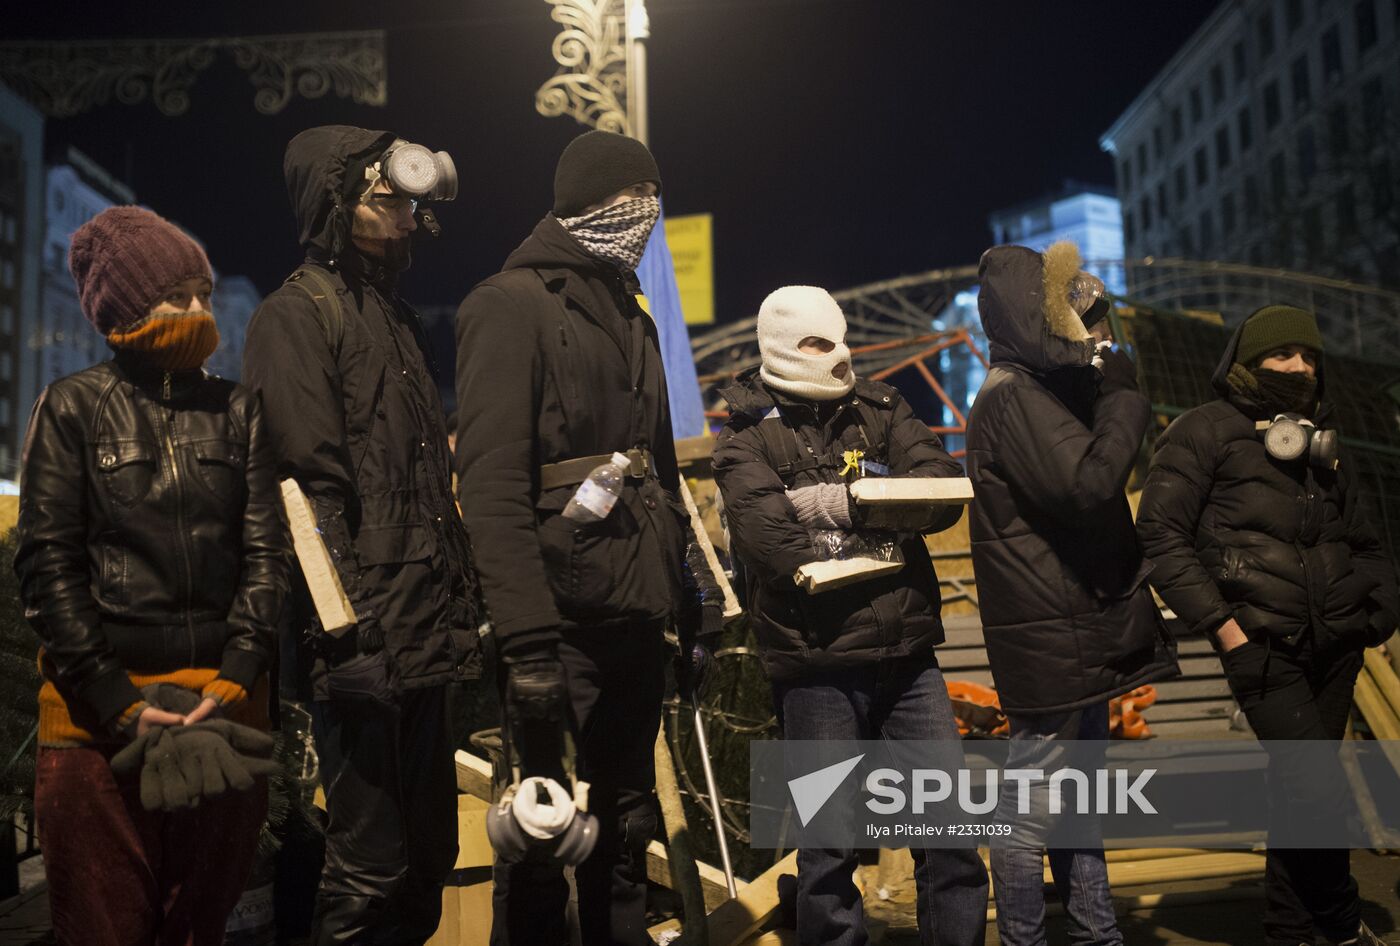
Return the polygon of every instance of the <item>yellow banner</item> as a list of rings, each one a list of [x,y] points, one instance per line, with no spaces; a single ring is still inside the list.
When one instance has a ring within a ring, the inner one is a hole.
[[[694,214],[665,218],[666,241],[671,253],[684,320],[686,324],[710,324],[715,321],[714,298],[712,214]]]

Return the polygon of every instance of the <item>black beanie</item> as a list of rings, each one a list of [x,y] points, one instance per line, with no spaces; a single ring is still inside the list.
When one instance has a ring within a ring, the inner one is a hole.
[[[655,159],[645,145],[635,139],[619,134],[594,130],[577,137],[567,145],[560,157],[555,174],[553,214],[558,217],[579,216],[583,210],[635,184],[652,181],[660,190],[660,175]]]
[[[1325,347],[1314,315],[1306,310],[1292,306],[1279,304],[1262,307],[1248,316],[1241,331],[1235,357],[1238,362],[1249,368],[1271,351],[1290,345],[1301,345],[1321,354]]]

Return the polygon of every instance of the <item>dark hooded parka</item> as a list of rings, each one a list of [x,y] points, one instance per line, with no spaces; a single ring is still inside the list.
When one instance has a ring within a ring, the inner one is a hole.
[[[338,327],[301,288],[285,284],[259,305],[248,330],[244,359],[244,382],[261,393],[281,477],[294,477],[308,497],[349,599],[363,625],[368,614],[383,628],[387,647],[406,690],[474,675],[479,671],[477,610],[467,537],[453,504],[444,414],[432,370],[433,361],[418,316],[398,295],[395,275],[361,256],[350,240],[350,220],[366,169],[396,137],[392,133],[326,125],[297,135],[288,148],[283,168],[309,266],[330,282],[338,296]]]
[[[905,566],[897,573],[811,596],[793,582],[795,570],[818,559],[809,529],[801,523],[784,490],[844,481],[839,472],[845,451],[859,449],[894,476],[957,477],[963,472],[892,386],[858,379],[851,393],[835,403],[818,403],[789,397],[765,385],[754,367],[721,392],[732,414],[717,440],[714,456],[716,480],[722,492],[734,549],[746,566],[749,602],[766,671],[773,680],[904,657],[929,655],[943,639],[939,583],[921,534],[899,536]],[[949,505],[927,531],[938,532],[955,525],[963,509]],[[798,444],[812,452],[817,463],[797,463],[806,457]],[[805,467],[785,478],[778,471],[784,466]]]
[[[1266,634],[1292,645],[1311,626],[1354,641],[1357,646],[1381,644],[1395,630],[1398,610],[1394,568],[1359,506],[1352,478],[1354,470],[1343,449],[1338,469],[1322,469],[1305,461],[1282,461],[1270,458],[1255,423],[1275,416],[1266,407],[1231,387],[1229,380],[1244,323],[1231,339],[1212,380],[1220,398],[1180,415],[1157,441],[1138,516],[1138,531],[1154,567],[1152,581],[1163,599],[1192,630],[1209,635],[1233,617],[1247,634]],[[1319,428],[1326,428],[1329,412],[1325,405],[1312,418]],[[1316,397],[1323,398],[1323,366],[1318,364]]]
[[[1070,281],[1080,269],[1079,255],[1071,244],[1058,244],[1043,255],[1016,245],[989,249],[981,259],[979,310],[990,347],[991,368],[969,415],[967,464],[976,495],[970,510],[971,547],[987,650],[1002,707],[1011,714],[1043,714],[1083,708],[1177,673],[1174,648],[1145,579],[1150,569],[1139,548],[1124,488],[1149,420],[1149,402],[1135,390],[1098,393],[1098,374],[1090,363],[1094,347],[1068,298]]]
[[[464,518],[478,548],[491,550],[477,563],[499,647],[506,653],[550,648],[561,628],[631,622],[656,624],[674,616],[690,634],[700,630],[702,604],[710,605],[706,625],[717,629],[720,605],[714,583],[695,543],[688,541],[688,515],[677,497],[679,477],[656,324],[635,299],[641,289],[634,278],[588,254],[551,213],[508,258],[502,271],[472,289],[457,313],[458,487]],[[636,448],[650,451],[652,469],[644,480],[626,479],[616,509],[601,523],[579,524],[561,515],[578,481],[541,489],[540,470],[545,465]]]

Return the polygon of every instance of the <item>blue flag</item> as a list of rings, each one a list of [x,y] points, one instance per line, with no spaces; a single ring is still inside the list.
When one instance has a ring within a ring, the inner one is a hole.
[[[637,275],[658,330],[661,352],[666,373],[673,434],[678,439],[700,435],[706,431],[703,409],[688,332],[683,317],[671,254],[665,237],[664,216],[654,228],[637,271]]]

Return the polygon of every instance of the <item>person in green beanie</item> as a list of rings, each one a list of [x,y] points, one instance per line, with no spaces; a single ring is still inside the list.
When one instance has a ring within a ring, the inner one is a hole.
[[[1274,304],[1252,313],[1235,332],[1213,380],[1220,398],[1182,414],[1158,439],[1138,515],[1138,534],[1153,565],[1152,584],[1181,620],[1210,640],[1220,656],[1232,694],[1259,740],[1340,740],[1344,733],[1364,647],[1381,645],[1395,631],[1399,608],[1394,568],[1362,511],[1345,453],[1339,456],[1324,397],[1323,340],[1312,312]],[[1335,943],[1376,946],[1382,942],[1361,921],[1360,904],[1346,849],[1292,850],[1271,845],[1266,858],[1265,942],[1279,946],[1313,943],[1314,926]],[[1325,773],[1304,772],[1270,786],[1270,826],[1329,814],[1339,800]],[[1290,423],[1307,448],[1289,449],[1269,432]]]

